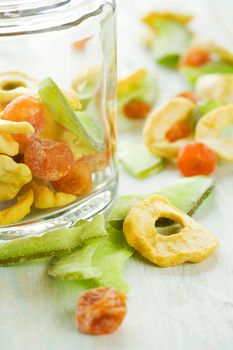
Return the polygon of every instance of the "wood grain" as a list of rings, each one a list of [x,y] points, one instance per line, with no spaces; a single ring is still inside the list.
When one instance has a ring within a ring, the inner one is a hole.
[[[49,350],[53,349],[66,350],[148,350],[152,349],[167,350],[233,350],[233,229],[232,211],[233,205],[233,166],[220,167],[215,176],[217,185],[214,194],[195,215],[197,219],[216,234],[220,241],[218,252],[202,263],[194,265],[190,264],[169,268],[157,268],[137,257],[129,261],[126,272],[131,288],[128,303],[128,315],[121,329],[111,336],[99,337],[90,337],[79,334],[75,327],[75,307],[79,292],[76,282],[59,282],[47,276],[47,260],[0,269],[1,286],[0,291],[0,350]],[[119,0],[119,46],[120,70],[136,65],[146,65],[152,68],[153,64],[147,54],[142,50],[140,42],[141,28],[138,19],[147,9],[155,7],[156,2],[152,0]],[[223,4],[229,0],[213,1],[204,0],[187,1],[157,1],[158,9],[166,3],[166,8],[171,7],[176,10],[186,10],[201,14],[196,26],[200,30],[207,30],[213,37],[222,38],[224,42],[232,40],[228,27],[217,24],[218,5],[224,10]],[[121,171],[120,186],[120,193],[142,193],[151,192],[171,182],[180,175],[172,169],[144,181],[135,180]],[[160,71],[159,78],[162,92],[159,100],[163,100],[185,88],[184,82],[175,73]],[[126,133],[121,139],[129,137]],[[229,18],[229,12],[223,16]],[[212,12],[214,20],[210,20]]]

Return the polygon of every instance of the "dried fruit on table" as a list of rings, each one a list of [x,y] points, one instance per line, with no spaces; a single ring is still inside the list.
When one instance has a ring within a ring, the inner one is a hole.
[[[103,237],[99,237],[88,241],[85,246],[84,246],[67,256],[56,257],[52,258],[48,272],[52,277],[64,280],[76,280],[81,288],[93,288],[101,286],[111,286],[125,293],[129,291],[129,287],[123,275],[123,267],[127,260],[133,255],[134,251],[127,243],[122,231],[116,230],[110,226],[107,227],[107,235]]]
[[[137,250],[147,259],[159,266],[167,267],[172,266],[186,262],[191,262],[195,263],[200,262],[208,257],[217,249],[218,241],[213,234],[199,224],[193,219],[172,205],[164,198],[156,195],[155,195],[147,199],[140,202],[133,207],[128,214],[124,222],[123,228],[126,239],[130,246]],[[165,217],[173,220],[182,226],[181,231],[175,234],[166,236],[159,234],[155,224],[160,217]]]
[[[124,143],[120,146],[119,155],[120,162],[128,173],[137,178],[141,178],[141,179],[159,172],[159,171],[163,170],[164,166],[164,162],[162,158],[156,156],[149,152],[145,146],[139,142],[134,142],[130,141]]]
[[[233,123],[233,104],[229,104],[215,109],[203,116],[198,122],[196,126],[195,133],[195,139],[203,143],[215,152],[218,158],[225,161],[229,162],[233,162],[233,140],[228,136],[224,136],[224,129],[226,132],[226,129],[232,127]]]
[[[214,183],[212,177],[200,176],[196,176],[189,178],[184,178],[177,181],[154,193],[163,196],[172,204],[189,215],[193,215],[205,199],[209,196],[212,191],[214,187]],[[123,222],[131,208],[135,205],[140,201],[150,197],[153,194],[148,194],[144,195],[126,195],[119,198],[116,203],[114,207],[108,216],[107,221],[113,226],[118,228],[122,228]],[[158,223],[161,226],[165,226],[169,224],[167,220],[159,220]],[[170,223],[173,222],[169,219]]]
[[[192,127],[191,122],[190,120],[181,120],[179,121],[178,121],[167,131],[165,135],[166,139],[170,142],[175,142],[175,141],[189,137],[192,131]]]
[[[24,185],[30,182],[32,178],[31,172],[28,166],[24,164],[20,163],[16,163],[13,159],[5,155],[0,155],[0,201],[4,201],[13,199]]]
[[[2,210],[0,212],[0,225],[2,226],[7,225],[18,222],[31,212],[30,211],[30,210],[33,203],[34,195],[33,197],[33,192],[32,190],[28,190],[28,191],[22,194],[17,197],[17,202],[10,207]]]
[[[199,48],[192,48],[184,54],[181,61],[181,65],[184,65],[197,67],[201,66],[210,62],[211,60],[210,54],[206,50]]]
[[[25,164],[31,169],[32,175],[40,179],[51,181],[56,181],[67,175],[71,168],[73,163],[73,157],[71,152],[65,144],[58,142],[50,140],[43,140],[35,139],[30,142],[25,150],[24,159]]]
[[[61,192],[56,192],[54,191],[44,184],[37,181],[33,181],[31,184],[34,194],[34,204],[35,208],[41,209],[45,209],[61,207],[69,204],[73,202],[77,199],[77,197],[71,194],[69,194]]]
[[[21,96],[26,94],[31,95],[35,94],[37,90],[37,81],[33,79],[25,74],[21,72],[14,71],[12,72],[4,72],[0,73],[0,103],[6,104],[10,102],[16,98],[16,97]]]
[[[52,183],[55,189],[58,191],[71,194],[78,196],[82,196],[87,194],[91,191],[92,185],[92,173],[88,164],[80,159],[73,163],[73,164],[68,173],[63,177],[59,180]]]
[[[63,228],[51,231],[38,235],[22,237],[11,240],[3,241],[5,240],[0,241],[0,265],[11,265],[26,260],[31,260],[44,257],[62,254],[70,252],[79,246],[81,246],[89,239],[106,235],[105,222],[103,215],[98,215],[93,218],[91,222],[86,221],[82,221],[72,228]]]
[[[197,94],[201,99],[208,100],[216,100],[220,102],[220,103],[227,104],[233,103],[233,74],[208,74],[210,75],[205,75],[199,78],[195,86],[195,90]]]
[[[165,66],[169,68],[176,68],[180,57],[185,51],[188,47],[190,43],[191,37],[191,33],[188,28],[188,24],[192,18],[191,16],[183,14],[172,13],[166,12],[152,12],[143,18],[143,22],[149,27],[151,31],[154,35],[154,39],[152,41],[151,39],[150,48],[153,56],[158,63]]]
[[[157,83],[157,79],[153,71],[149,71],[143,68],[142,68],[135,71],[131,74],[123,78],[118,81],[118,107],[119,115],[133,120],[141,120],[145,119],[151,110],[153,106],[156,101],[158,93]]]
[[[186,121],[191,123],[192,113],[195,104],[186,98],[180,97],[175,97],[160,107],[150,114],[145,123],[143,131],[145,144],[152,153],[158,156],[166,158],[171,158],[176,157],[181,147],[188,142],[188,138],[180,139],[174,142],[170,142],[166,137],[166,135],[177,122]]]
[[[217,158],[214,152],[208,147],[202,143],[198,142],[193,142],[186,145],[180,150],[177,161],[177,165],[179,169],[184,176],[210,175],[215,169],[217,164]]]
[[[115,332],[119,327],[123,321],[127,311],[126,302],[126,296],[115,289],[108,287],[103,287],[90,290],[82,294],[78,300],[76,317],[77,321],[77,325],[80,331],[87,334],[94,335],[109,334]]]

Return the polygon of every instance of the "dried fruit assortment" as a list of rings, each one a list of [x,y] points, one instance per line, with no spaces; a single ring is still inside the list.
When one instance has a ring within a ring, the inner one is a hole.
[[[90,194],[95,187],[94,174],[99,171],[104,171],[109,165],[111,154],[108,139],[101,130],[101,126],[97,124],[88,113],[79,112],[81,104],[75,91],[71,90],[61,90],[50,77],[38,82],[19,72],[0,73],[0,101],[3,107],[0,116],[0,171],[1,175],[0,192],[1,209],[0,214],[0,225],[7,225],[17,222],[31,213],[35,219],[38,210],[51,209],[63,207],[75,202],[82,196]]]

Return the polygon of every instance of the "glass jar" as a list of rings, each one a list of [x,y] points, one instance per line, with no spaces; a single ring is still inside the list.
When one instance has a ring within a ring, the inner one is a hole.
[[[78,220],[88,218],[106,208],[112,201],[115,195],[117,184],[117,168],[115,159],[116,139],[116,57],[115,34],[115,1],[95,0],[2,0],[0,7],[0,106],[1,113],[0,126],[0,238],[32,234],[39,234],[50,229],[71,225]]]

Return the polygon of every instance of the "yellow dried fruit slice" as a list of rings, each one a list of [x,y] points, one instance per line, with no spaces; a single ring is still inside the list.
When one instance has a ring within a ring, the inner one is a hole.
[[[22,187],[26,184],[30,182],[32,178],[31,172],[28,166],[24,164],[17,163],[11,158],[5,155],[0,155],[0,201],[10,200],[14,198]]]
[[[33,203],[34,196],[32,190],[28,190],[28,191],[21,195],[17,198],[17,203],[6,209],[0,211],[0,225],[8,225],[17,222],[22,219],[28,214],[30,213],[30,209]]]
[[[78,198],[74,195],[60,192],[55,192],[53,191],[45,185],[37,183],[34,180],[31,185],[34,192],[34,204],[35,208],[41,209],[45,209],[61,207],[69,204],[75,201]]]
[[[230,104],[213,110],[202,117],[198,122],[195,131],[195,139],[196,139],[204,143],[208,146],[215,151],[219,159],[229,162],[233,162],[233,141],[230,137],[222,136],[225,129],[233,125],[233,104]]]
[[[190,15],[181,13],[169,12],[156,12],[154,11],[149,13],[144,17],[142,19],[143,23],[144,23],[150,27],[153,27],[154,23],[155,20],[160,19],[172,20],[185,25],[186,24],[187,24],[191,21],[193,17]]]
[[[37,81],[28,76],[21,72],[14,71],[10,72],[4,72],[0,73],[0,103],[8,103],[17,97],[25,94],[29,94],[32,95],[36,93],[37,89]]]
[[[143,80],[145,79],[147,71],[143,68],[141,68],[137,70],[130,75],[125,78],[119,80],[118,83],[118,98],[120,98],[126,96],[139,85],[140,85]]]
[[[0,132],[0,153],[3,154],[10,156],[14,156],[18,154],[19,152],[19,144],[15,141],[11,135],[11,134],[4,132]]]
[[[123,228],[126,239],[130,246],[137,250],[147,259],[159,266],[167,267],[189,262],[197,263],[205,259],[217,249],[218,241],[214,235],[205,228],[198,224],[195,220],[172,205],[168,201],[162,197],[154,194],[150,198],[140,202],[133,207],[128,214],[124,222]],[[165,217],[173,220],[177,222],[183,227],[180,232],[169,236],[164,236],[158,233],[155,223],[160,217]]]
[[[208,75],[201,76],[198,80],[196,84],[195,89],[197,94],[201,99],[210,100],[217,100],[222,103],[225,104],[233,103],[233,74],[206,74]]]
[[[33,134],[35,130],[34,129],[32,125],[30,123],[22,121],[23,122],[17,122],[0,119],[0,133],[2,132],[6,132],[12,134]]]
[[[156,109],[150,114],[146,120],[143,131],[144,137],[144,141],[149,150],[154,154],[161,157],[168,158],[173,158],[177,156],[180,149],[182,147],[189,141],[189,138],[180,139],[174,142],[169,142],[166,138],[166,133],[173,125],[179,121],[187,119],[191,120],[194,103],[186,98],[180,97],[175,97],[160,107]]]

